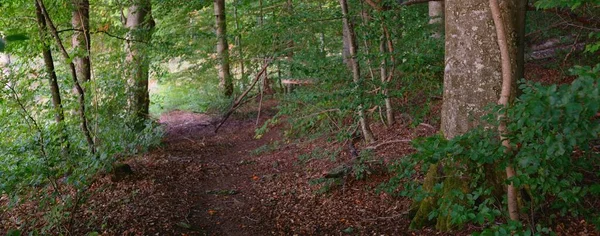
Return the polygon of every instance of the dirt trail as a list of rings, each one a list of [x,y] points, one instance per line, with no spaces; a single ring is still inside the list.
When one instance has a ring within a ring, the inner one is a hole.
[[[207,115],[176,111],[162,116],[160,122],[166,125],[166,136],[162,147],[129,162],[136,174],[132,177],[116,184],[114,191],[120,193],[117,198],[127,199],[127,191],[131,190],[136,195],[124,205],[109,199],[115,208],[111,219],[107,225],[113,225],[99,232],[125,234],[198,235],[265,235],[269,234],[264,215],[254,212],[253,206],[260,204],[252,182],[257,180],[257,165],[248,164],[251,151],[268,142],[268,139],[253,139],[255,122],[249,119],[243,121],[231,120],[215,135],[213,118]]]
[[[281,141],[281,126],[275,128],[260,139],[254,139],[255,116],[233,117],[215,135],[213,119],[207,115],[176,111],[163,116],[159,121],[166,125],[167,134],[161,147],[128,161],[135,173],[119,182],[111,182],[108,176],[101,179],[92,187],[93,194],[78,214],[75,235],[96,231],[105,235],[338,235],[346,234],[363,235],[397,235],[414,234],[407,229],[409,222],[406,214],[410,203],[405,199],[394,198],[384,193],[378,193],[373,190],[390,176],[386,171],[375,173],[365,180],[344,179],[341,186],[324,195],[315,194],[321,185],[310,185],[310,181],[323,176],[326,172],[351,158],[344,150],[333,156],[325,154],[333,147],[343,145],[332,141],[295,143]],[[436,131],[425,126],[410,130],[399,126],[388,129],[374,127],[382,140],[403,139],[429,135]],[[399,156],[412,150],[408,142],[379,147],[375,154],[382,156]],[[318,156],[314,159],[301,161],[300,155],[312,152]],[[262,112],[261,123],[275,112],[267,109]],[[426,230],[418,233],[427,235],[433,231]],[[256,154],[257,148],[264,151]]]

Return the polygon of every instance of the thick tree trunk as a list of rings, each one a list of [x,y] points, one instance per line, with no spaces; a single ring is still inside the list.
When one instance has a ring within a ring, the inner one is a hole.
[[[126,73],[128,83],[129,103],[132,115],[135,120],[136,129],[142,129],[143,122],[148,118],[149,108],[149,93],[148,89],[149,67],[150,61],[148,56],[147,47],[150,42],[155,24],[151,14],[151,4],[150,0],[139,0],[129,7],[128,14],[125,27],[129,30],[128,35],[128,40],[126,46],[127,55],[126,60],[129,67]]]
[[[73,61],[76,67],[77,75],[80,82],[88,82],[91,78],[91,73],[90,50],[91,46],[89,26],[89,0],[72,0],[73,7],[72,14],[72,28],[75,30],[72,37],[72,45],[75,55]]]
[[[479,125],[487,125],[480,123],[480,117],[486,114],[485,106],[496,103],[499,99],[502,86],[502,68],[500,52],[497,41],[497,37],[488,0],[474,0],[470,1],[454,0],[446,0],[445,5],[446,20],[445,25],[445,61],[444,90],[442,111],[441,130],[444,136],[449,139],[462,134]],[[523,1],[517,0],[501,0],[502,16],[506,30],[512,77],[521,78],[523,64],[519,47],[521,43],[522,37],[517,37],[522,33],[523,21],[521,22]],[[431,209],[436,208],[437,199],[429,198],[417,204],[417,213],[413,219],[412,227],[422,227],[426,222]],[[469,185],[457,177],[443,178],[444,187],[451,186],[464,189]],[[449,216],[444,217],[438,216],[436,227],[441,230],[449,230],[451,226]],[[428,173],[424,183],[440,181],[432,178],[435,174]],[[434,165],[428,172],[437,172],[442,167]],[[496,177],[491,174],[489,181],[497,184]],[[513,91],[516,87],[514,81],[510,86]],[[426,191],[432,191],[432,189],[424,185]]]
[[[225,0],[214,0],[214,9],[216,21],[217,52],[217,55],[219,63],[218,75],[219,77],[219,86],[222,90],[224,95],[228,97],[232,96],[233,92],[233,87],[231,75],[230,71],[229,54],[229,46],[227,40],[226,20],[225,7]]]
[[[343,22],[344,28],[347,34],[346,40],[348,44],[349,54],[347,60],[351,66],[353,77],[353,82],[359,87],[361,86],[360,81],[360,67],[358,62],[356,58],[357,52],[358,47],[356,41],[356,37],[354,33],[354,29],[348,15],[348,8],[346,0],[339,0],[342,9],[343,17]],[[357,111],[358,115],[362,133],[366,142],[371,143],[375,141],[374,135],[373,135],[371,130],[362,104],[357,106]],[[362,92],[360,92],[359,99],[362,99]],[[357,89],[361,90],[362,88]]]

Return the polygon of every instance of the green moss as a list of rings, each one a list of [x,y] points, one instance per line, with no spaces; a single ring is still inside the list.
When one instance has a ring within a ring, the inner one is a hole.
[[[419,229],[428,226],[433,225],[435,222],[429,219],[429,214],[436,208],[436,204],[438,199],[437,196],[430,196],[419,202],[415,202],[412,207],[414,213],[413,218],[410,225],[410,229]],[[438,164],[431,164],[427,173],[425,177],[423,185],[423,189],[429,193],[431,193],[439,177],[438,168]]]

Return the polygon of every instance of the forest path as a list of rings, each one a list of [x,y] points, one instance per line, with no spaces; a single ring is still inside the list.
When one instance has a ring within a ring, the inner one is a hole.
[[[181,173],[181,178],[192,178],[193,182],[184,181],[183,185],[188,184],[185,188],[190,190],[192,202],[185,217],[186,222],[178,223],[178,227],[194,231],[199,234],[218,235],[267,235],[269,227],[266,223],[265,215],[258,212],[256,206],[261,204],[254,182],[260,181],[260,173],[264,173],[253,159],[252,151],[271,142],[275,137],[255,139],[255,119],[251,118],[230,120],[222,126],[218,133],[214,133],[216,123],[220,121],[206,115],[183,112],[172,112],[161,117],[160,122],[167,127],[167,138],[164,142],[166,152],[184,159],[183,167],[185,167],[185,173]],[[263,117],[263,121],[268,117]]]
[[[260,181],[256,173],[260,171],[254,161],[250,160],[254,149],[268,143],[272,138],[254,139],[255,117],[241,119],[233,117],[215,134],[215,118],[207,115],[180,111],[174,111],[161,116],[159,122],[165,126],[166,134],[161,146],[145,154],[130,159],[125,162],[131,166],[134,173],[118,182],[112,182],[109,176],[102,177],[92,186],[90,199],[80,207],[74,231],[74,235],[84,235],[88,232],[97,232],[103,235],[265,235],[272,234],[266,224],[265,215],[258,212],[256,206],[261,204],[253,182]],[[262,122],[267,119],[263,112]]]
[[[161,146],[149,152],[126,160],[135,173],[118,182],[111,182],[109,175],[99,179],[90,190],[92,194],[77,214],[74,235],[84,235],[88,232],[98,232],[104,235],[346,235],[403,235],[415,233],[408,231],[409,219],[405,216],[410,203],[407,199],[392,197],[374,190],[383,182],[391,177],[384,168],[372,173],[367,179],[357,180],[350,175],[325,194],[316,194],[323,184],[309,184],[342,163],[346,163],[352,158],[343,142],[323,139],[288,143],[281,138],[282,123],[274,127],[259,139],[255,139],[256,111],[238,113],[230,118],[215,135],[214,131],[217,120],[209,115],[175,111],[161,116],[160,122],[165,125],[166,135]],[[419,136],[430,135],[436,131],[426,127],[409,129],[400,124],[390,128],[374,127],[381,140],[410,139]],[[404,142],[383,146],[377,149],[376,155],[386,162],[388,157],[397,157],[413,151],[409,143]],[[262,112],[260,125],[276,112],[268,106]],[[417,233],[427,235],[434,232],[426,229]]]

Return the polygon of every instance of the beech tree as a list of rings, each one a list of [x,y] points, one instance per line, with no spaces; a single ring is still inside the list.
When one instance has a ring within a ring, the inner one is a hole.
[[[487,125],[480,122],[480,118],[487,113],[486,105],[498,103],[502,86],[502,67],[500,50],[488,0],[463,1],[459,0],[446,0],[445,5],[446,14],[445,41],[445,63],[443,102],[441,114],[441,131],[445,138],[450,139],[480,125]],[[513,78],[522,78],[522,57],[522,47],[525,10],[525,2],[518,0],[505,0],[500,2],[503,24],[506,28],[506,38]],[[444,188],[468,190],[468,182],[462,180],[459,175],[446,173],[442,178],[439,173],[440,166],[431,166],[423,183],[423,188],[430,192],[437,181],[442,181]],[[437,199],[431,197],[417,203],[412,226],[418,228],[428,223],[429,213],[436,208]],[[450,230],[450,215],[443,216],[439,215],[436,220],[436,227],[441,230]],[[500,177],[488,179],[499,189],[501,184]],[[512,90],[516,87],[513,79]]]
[[[227,40],[226,20],[225,5],[225,0],[214,0],[214,8],[216,23],[216,27],[217,47],[216,47],[219,66],[218,72],[219,80],[219,87],[223,90],[223,94],[229,98],[233,93],[233,88],[232,79],[230,71],[229,54],[229,46]]]
[[[148,83],[150,59],[146,50],[151,39],[155,24],[151,11],[151,0],[135,0],[129,8],[125,26],[129,30],[128,35],[128,39],[126,43],[126,49],[127,55],[126,60],[128,64],[127,78],[129,87],[129,100],[131,112],[135,120],[137,128],[141,128],[142,122],[148,118],[149,108],[149,98]]]

